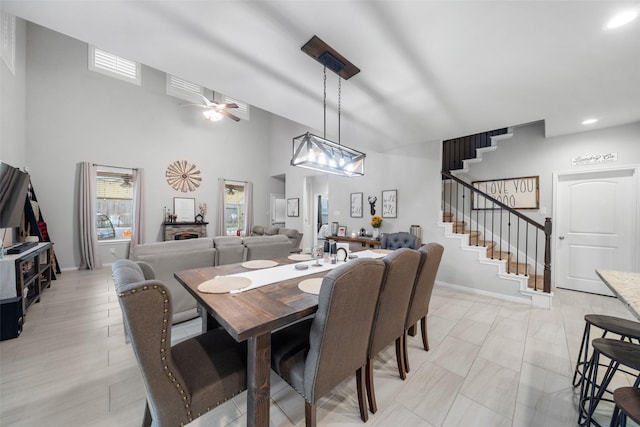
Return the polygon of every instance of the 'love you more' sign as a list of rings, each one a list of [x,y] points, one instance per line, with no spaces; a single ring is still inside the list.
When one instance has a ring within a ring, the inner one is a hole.
[[[511,208],[518,209],[539,209],[539,176],[530,176],[528,177],[523,177],[472,182],[473,187],[488,195],[490,197]],[[474,192],[473,203],[473,209],[499,209],[500,207],[492,202],[489,198],[485,197],[481,194]]]

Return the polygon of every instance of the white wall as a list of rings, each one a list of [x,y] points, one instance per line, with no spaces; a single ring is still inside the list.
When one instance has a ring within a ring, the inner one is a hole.
[[[185,102],[165,94],[165,74],[149,67],[142,68],[143,86],[137,86],[87,70],[87,44],[30,23],[27,27],[26,115],[27,127],[26,163],[30,168],[35,189],[62,268],[75,268],[79,263],[77,208],[78,166],[81,161],[135,168],[145,168],[145,241],[161,241],[161,225],[164,207],[172,207],[173,197],[194,197],[197,203],[207,202],[208,210],[205,220],[210,222],[207,232],[214,233],[217,178],[252,181],[254,185],[254,222],[258,224],[268,222],[269,193],[282,191],[282,183],[270,178],[269,155],[270,114],[255,108],[251,108],[251,120],[238,122],[224,120],[214,123],[203,120],[198,110],[179,106]],[[186,160],[197,165],[201,171],[202,184],[195,192],[184,193],[176,192],[166,183],[165,170],[174,160]],[[109,264],[114,258],[107,253],[102,261]],[[118,248],[119,253],[124,254],[126,250]]]
[[[0,59],[0,161],[19,168],[23,169],[25,165],[26,146],[25,125],[25,86],[26,22],[16,17],[16,26],[14,70],[13,73],[4,61]],[[0,229],[0,237],[3,241],[5,246],[10,246],[14,240],[13,230]]]

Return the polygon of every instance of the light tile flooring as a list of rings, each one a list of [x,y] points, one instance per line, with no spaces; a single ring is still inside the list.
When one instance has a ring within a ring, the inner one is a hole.
[[[633,318],[617,299],[557,289],[551,311],[436,285],[428,318],[431,349],[428,353],[421,349],[419,337],[410,338],[409,349],[411,371],[404,382],[397,376],[393,345],[380,355],[375,362],[375,379],[379,411],[369,417],[368,426],[419,427],[442,426],[571,426],[577,423],[577,393],[571,386],[571,372],[578,350],[586,313],[602,313]],[[111,280],[109,267],[94,271],[71,271],[63,273],[43,295],[42,302],[32,305],[28,311],[23,333],[19,338],[0,342],[0,426],[140,426],[144,404],[144,389],[131,347],[124,343],[122,319]],[[363,426],[358,414],[354,379],[348,379],[320,401],[318,424],[329,426]],[[303,398],[276,376],[272,375],[271,425],[284,427],[304,425]],[[194,426],[246,426],[246,392],[190,424]],[[200,323],[192,321],[173,327],[173,342],[197,333]],[[611,408],[601,404],[599,417],[607,423]],[[616,385],[626,385],[630,380],[619,374]]]

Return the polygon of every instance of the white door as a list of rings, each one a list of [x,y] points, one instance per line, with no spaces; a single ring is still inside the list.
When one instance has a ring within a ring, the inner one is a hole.
[[[582,173],[561,175],[557,177],[555,228],[553,235],[556,244],[555,269],[556,287],[606,295],[614,295],[595,273],[595,269],[609,269],[631,271],[635,268],[638,212],[637,201],[637,181],[635,169],[620,169],[618,170],[592,171]]]

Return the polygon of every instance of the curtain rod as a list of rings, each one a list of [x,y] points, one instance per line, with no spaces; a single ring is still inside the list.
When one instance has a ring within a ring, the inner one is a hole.
[[[99,166],[112,168],[121,169],[127,170],[136,171],[139,169],[137,168],[130,168],[115,166],[100,164],[98,164],[94,163],[93,166]]]
[[[236,180],[224,178],[222,178],[225,182],[236,183],[248,183],[248,181]]]

